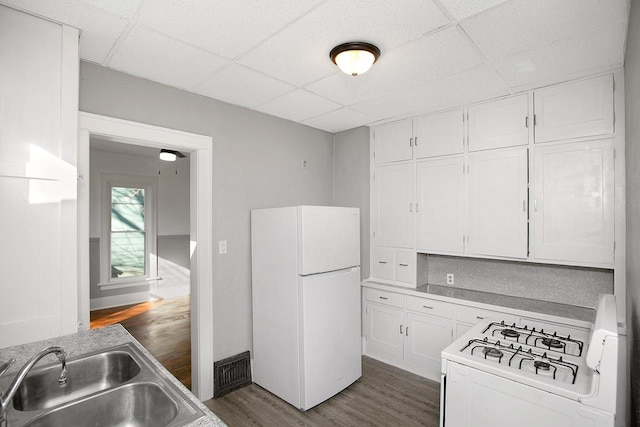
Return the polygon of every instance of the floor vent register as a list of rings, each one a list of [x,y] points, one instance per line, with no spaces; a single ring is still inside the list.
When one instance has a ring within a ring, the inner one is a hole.
[[[251,375],[250,356],[250,352],[246,351],[237,355],[214,362],[214,398],[220,397],[244,386],[252,383]]]

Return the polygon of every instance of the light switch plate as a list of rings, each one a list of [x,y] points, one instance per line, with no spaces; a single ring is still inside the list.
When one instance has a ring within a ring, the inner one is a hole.
[[[222,240],[218,242],[219,244],[219,254],[226,254],[227,252],[227,242],[226,240]]]

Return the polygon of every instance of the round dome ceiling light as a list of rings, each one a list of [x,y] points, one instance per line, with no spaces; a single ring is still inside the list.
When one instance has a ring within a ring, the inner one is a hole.
[[[345,73],[354,76],[364,73],[369,70],[379,57],[381,52],[376,46],[365,42],[349,42],[337,46],[331,50],[330,55],[332,61]]]

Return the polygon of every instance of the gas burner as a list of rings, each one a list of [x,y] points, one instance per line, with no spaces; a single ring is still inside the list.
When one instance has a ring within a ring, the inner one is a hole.
[[[553,349],[561,348],[563,347],[563,343],[557,339],[548,337],[546,337],[541,339],[542,344],[550,348],[555,348]]]
[[[485,357],[500,358],[503,356],[503,352],[500,350],[496,348],[492,347],[486,347],[481,351],[484,353]]]
[[[535,362],[534,360],[534,365],[537,370],[547,371],[549,370],[551,366],[550,363],[543,361],[536,360]]]
[[[516,338],[520,336],[520,333],[513,329],[507,328],[508,329],[503,329],[499,332],[506,338]]]

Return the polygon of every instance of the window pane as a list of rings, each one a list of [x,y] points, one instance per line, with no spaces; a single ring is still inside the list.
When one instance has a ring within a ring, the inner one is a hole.
[[[145,232],[130,231],[128,232],[111,232],[111,278],[119,278],[141,276],[145,276]]]
[[[145,200],[144,189],[138,188],[112,187],[111,192],[111,231],[122,231],[145,230],[144,219],[144,210]]]

